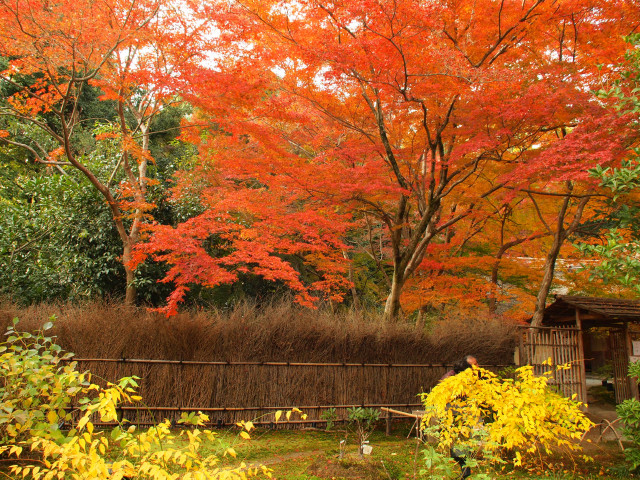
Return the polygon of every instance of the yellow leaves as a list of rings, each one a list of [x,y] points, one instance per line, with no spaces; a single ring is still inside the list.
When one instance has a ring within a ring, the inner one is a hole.
[[[281,417],[283,412],[281,410],[277,410],[275,413],[274,418],[275,416],[275,422],[277,422],[279,421]]]
[[[10,455],[14,455],[17,457],[19,457],[22,452],[23,448],[18,446],[13,446],[9,449],[9,453]]]
[[[47,420],[50,424],[54,424],[57,423],[58,419],[58,416],[55,410],[49,410],[46,416]]]
[[[521,466],[522,464],[522,457],[520,453],[521,452],[516,451],[515,457],[516,457],[513,463],[514,463],[514,466]]]
[[[76,427],[78,431],[81,431],[89,421],[89,417],[86,415],[79,420],[77,427]]]
[[[453,444],[482,445],[485,452],[503,449],[515,449],[518,453],[513,461],[516,466],[525,462],[520,452],[534,454],[538,449],[545,450],[554,445],[573,449],[580,448],[571,440],[580,436],[593,425],[580,409],[580,403],[557,394],[547,388],[548,376],[536,377],[531,366],[517,368],[515,380],[500,381],[494,374],[480,368],[466,371],[442,381],[428,394],[422,395],[426,413],[423,422],[423,428],[439,437],[439,447],[446,448]],[[432,432],[428,422],[435,417],[439,422],[439,430]]]
[[[244,422],[246,421],[242,421],[236,423],[237,426],[242,428],[243,430],[241,433],[241,437],[242,435],[244,439],[245,438],[243,434],[247,435],[246,434],[246,432],[249,432],[256,427],[254,425],[252,421]]]
[[[140,397],[134,394],[135,379],[130,377],[104,388],[89,383],[89,375],[76,372],[74,362],[58,368],[59,358],[51,355],[52,366],[44,362],[37,372],[24,367],[15,357],[4,354],[0,366],[3,374],[14,369],[31,381],[37,381],[39,395],[26,396],[19,413],[14,422],[5,426],[5,432],[9,439],[8,445],[0,446],[0,454],[19,457],[25,448],[29,448],[41,460],[38,466],[10,467],[15,478],[54,479],[72,478],[77,479],[110,478],[116,480],[127,478],[174,479],[241,479],[261,473],[270,478],[270,471],[252,466],[219,467],[221,455],[206,453],[216,436],[211,430],[186,429],[175,435],[168,420],[146,430],[139,430],[133,425],[127,425],[117,417],[117,409],[122,402],[136,401]],[[56,400],[63,396],[74,399],[81,415],[74,428],[67,433],[62,433],[56,428],[49,428],[63,419],[72,419],[66,410],[69,404]],[[95,430],[92,421],[95,417],[114,420],[119,424],[109,434]],[[183,415],[183,422],[195,427],[209,421],[209,417],[198,411]],[[251,439],[249,433],[255,429],[254,422],[249,421],[238,423],[242,428],[238,435],[243,439]],[[224,449],[224,456],[236,457],[237,453],[233,447]],[[36,411],[40,427],[34,428],[35,423],[31,411]],[[297,408],[291,412],[301,413]],[[89,391],[97,392],[88,396]],[[5,403],[4,407],[14,407]]]

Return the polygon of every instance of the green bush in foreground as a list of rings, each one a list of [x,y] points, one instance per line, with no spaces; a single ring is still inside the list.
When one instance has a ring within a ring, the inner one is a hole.
[[[616,411],[619,417],[624,424],[623,433],[626,438],[632,442],[632,446],[626,448],[624,452],[627,460],[631,465],[631,470],[637,470],[640,465],[640,402],[634,398],[624,401],[616,407]],[[635,362],[629,365],[628,376],[640,378],[640,362]]]
[[[271,477],[271,471],[263,466],[220,466],[220,456],[237,456],[233,447],[222,446],[213,454],[203,454],[205,444],[208,452],[217,439],[215,432],[199,429],[209,419],[203,414],[184,415],[180,423],[192,426],[175,434],[170,430],[170,422],[166,421],[147,430],[139,431],[117,419],[117,405],[139,401],[133,387],[137,386],[134,377],[125,377],[116,384],[109,383],[105,389],[91,383],[90,373],[76,371],[76,363],[69,361],[72,355],[64,352],[44,332],[52,327],[52,321],[45,324],[42,331],[35,334],[16,331],[17,319],[7,331],[8,338],[0,346],[2,379],[0,383],[0,395],[2,402],[0,409],[0,455],[20,456],[27,451],[33,463],[24,466],[12,465],[11,473],[24,478],[43,479],[121,479],[126,478],[149,479],[243,479],[261,474]],[[118,426],[109,432],[93,430],[95,418],[105,422],[116,422]],[[253,426],[251,422],[242,422],[241,438],[248,438]],[[73,418],[79,418],[70,430],[64,431],[59,428],[63,422],[71,423]],[[75,413],[70,410],[71,404],[77,405]]]
[[[7,329],[7,340],[0,345],[2,381],[0,385],[0,394],[2,407],[0,411],[0,442],[3,446],[8,443],[25,441],[36,433],[53,440],[62,441],[64,436],[58,427],[61,423],[70,421],[71,417],[68,411],[72,399],[79,395],[87,395],[91,387],[88,374],[75,371],[76,363],[67,363],[73,355],[61,351],[51,338],[40,334],[18,333],[15,329],[18,320],[14,320],[12,325]],[[43,327],[44,332],[52,327],[52,322],[47,322]]]

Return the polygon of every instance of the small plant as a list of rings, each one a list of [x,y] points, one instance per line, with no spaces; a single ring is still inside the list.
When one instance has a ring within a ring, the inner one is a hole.
[[[631,470],[634,471],[640,467],[640,402],[634,398],[623,401],[615,408],[618,416],[624,424],[623,433],[626,438],[631,441],[632,445],[624,450],[626,460],[631,464]],[[634,362],[629,365],[628,374],[631,377],[636,377],[640,378],[640,362]]]
[[[375,424],[379,419],[380,413],[377,409],[371,408],[353,407],[348,409],[347,410],[347,417],[350,427],[355,433],[359,447],[359,454],[362,459],[363,456],[363,450],[369,437],[375,428]]]
[[[459,468],[451,457],[442,453],[431,445],[427,445],[423,452],[424,460],[424,467],[419,472],[420,476],[430,479],[449,479],[460,478]],[[465,465],[473,470],[478,466],[478,461],[473,457],[467,457]],[[494,478],[484,473],[476,473],[472,476],[474,480],[490,480]]]
[[[336,408],[331,408],[327,409],[321,413],[320,418],[326,421],[326,431],[330,431],[333,427],[335,424],[336,419],[337,421],[337,415]]]

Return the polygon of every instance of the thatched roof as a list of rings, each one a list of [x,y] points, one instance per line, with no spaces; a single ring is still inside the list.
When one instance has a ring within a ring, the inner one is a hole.
[[[640,322],[640,301],[633,300],[579,296],[556,295],[554,302],[545,308],[542,325],[575,324],[576,318],[576,308],[580,313],[580,317],[585,328],[597,326],[620,326],[625,323],[632,322]]]

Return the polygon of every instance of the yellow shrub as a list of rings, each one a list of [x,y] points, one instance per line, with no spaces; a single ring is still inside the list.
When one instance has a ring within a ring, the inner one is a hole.
[[[170,429],[170,422],[166,421],[146,430],[139,431],[118,419],[117,409],[120,404],[140,401],[133,388],[137,385],[134,377],[128,377],[102,388],[89,382],[90,374],[77,372],[73,363],[62,365],[70,357],[41,332],[32,334],[16,331],[14,321],[6,341],[0,343],[0,357],[2,361],[0,391],[0,455],[19,457],[27,450],[38,456],[37,465],[11,466],[11,473],[17,477],[49,480],[66,478],[79,479],[118,479],[128,478],[161,480],[170,479],[243,479],[261,474],[270,477],[271,471],[263,466],[248,465],[222,466],[219,457],[237,455],[233,447],[217,442],[215,432],[200,428],[209,419],[205,414],[184,414],[180,422],[191,427],[174,433]],[[80,416],[74,428],[65,432],[59,428],[59,423],[73,421],[69,409],[72,403],[78,405],[77,412]],[[119,426],[109,431],[94,431],[94,419],[106,422],[117,422]],[[242,422],[240,437],[248,439],[253,426],[252,422]],[[283,413],[276,412],[276,421]],[[45,330],[52,326],[48,323]]]
[[[581,403],[555,393],[548,385],[551,371],[542,376],[535,376],[531,365],[517,368],[515,379],[501,379],[488,370],[475,367],[443,380],[428,393],[421,395],[426,411],[422,426],[430,433],[436,435],[441,448],[460,447],[477,448],[482,447],[483,451],[491,453],[515,452],[514,465],[522,464],[522,453],[537,453],[540,449],[550,453],[552,447],[562,447],[571,451],[580,450],[577,440],[594,425],[581,410]]]

